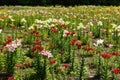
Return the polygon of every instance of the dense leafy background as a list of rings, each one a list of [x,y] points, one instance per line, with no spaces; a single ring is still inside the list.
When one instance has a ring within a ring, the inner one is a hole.
[[[120,0],[0,0],[0,5],[33,5],[31,6],[40,5],[42,6],[55,5],[53,6],[58,5],[68,6],[83,5],[106,5],[107,6],[112,5],[116,5],[116,6],[120,5]]]

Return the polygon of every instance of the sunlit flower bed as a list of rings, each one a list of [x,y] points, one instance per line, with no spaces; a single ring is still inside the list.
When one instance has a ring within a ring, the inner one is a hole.
[[[67,7],[59,7],[61,6],[53,7],[31,7],[23,6],[25,7],[19,6],[14,7],[12,6],[8,7],[0,7],[0,80],[119,80],[120,78],[120,21],[120,7],[108,6],[110,7],[93,6],[89,6]]]

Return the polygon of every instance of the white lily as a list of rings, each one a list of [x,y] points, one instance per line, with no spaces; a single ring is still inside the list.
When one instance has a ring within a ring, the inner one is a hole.
[[[22,18],[21,21],[22,23],[26,23],[27,22],[25,18]]]
[[[97,43],[92,44],[95,46],[102,45],[104,41],[103,39],[99,39],[95,42]]]
[[[83,23],[79,23],[79,26],[77,26],[78,31],[80,28],[84,28],[84,27]]]
[[[31,30],[34,29],[34,28],[35,27],[31,26],[27,29]]]
[[[120,29],[120,25],[116,28]]]
[[[102,26],[103,25],[102,21],[98,21],[97,24],[98,26]]]
[[[117,25],[113,23],[112,25],[111,23],[112,27],[112,28],[117,29]]]
[[[0,29],[0,34],[2,31],[2,29]]]
[[[9,20],[10,19],[14,18],[12,16],[8,16]]]
[[[91,22],[89,22],[88,25],[93,26],[93,23]]]

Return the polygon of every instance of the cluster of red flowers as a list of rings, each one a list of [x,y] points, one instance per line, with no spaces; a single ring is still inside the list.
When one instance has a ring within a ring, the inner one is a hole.
[[[82,42],[81,41],[77,41],[76,44],[77,48],[80,49],[82,45]]]
[[[69,68],[70,65],[68,63],[65,63],[61,65],[67,69],[68,68]]]
[[[64,28],[65,30],[67,26],[66,25],[61,23],[62,22],[55,22],[55,24],[59,25],[59,26]]]
[[[53,26],[50,28],[51,32],[58,33],[58,29],[54,26]]]
[[[72,31],[69,33],[73,36],[75,33],[76,32]]]
[[[7,36],[7,40],[3,43],[6,45],[11,43],[12,41],[12,37],[11,36]]]
[[[7,80],[14,80],[14,77],[12,76],[7,78],[9,79]]]
[[[40,40],[38,39],[37,38],[34,42],[35,45],[33,46],[32,51],[33,51],[32,55],[34,55],[34,52],[37,50],[41,51],[40,52],[44,50],[44,49],[40,44]],[[39,34],[39,32],[36,32],[34,29],[32,33],[34,34],[38,33],[36,34]]]
[[[116,68],[112,69],[112,71],[115,75],[116,74],[120,73],[120,69],[119,68]]]
[[[18,68],[19,68],[23,65],[19,64],[14,65]]]
[[[75,43],[79,40],[75,38],[72,38],[70,42],[70,43],[72,46],[76,44]]]
[[[65,69],[69,68],[70,65],[67,63],[63,63],[62,66],[66,68]],[[51,59],[50,61],[49,59],[50,64],[53,64],[57,61],[55,59]],[[62,70],[60,69],[58,68],[58,70]]]
[[[86,45],[86,50],[89,51],[94,51],[94,49],[88,45]]]
[[[40,36],[38,31],[34,30],[32,30],[31,33],[36,35],[38,38]]]
[[[51,43],[49,44],[50,48],[54,48],[54,45]]]
[[[113,52],[112,55],[117,56],[119,55],[119,52]]]
[[[76,33],[73,31],[66,31],[65,30],[64,35],[66,35],[66,37],[70,35],[74,36],[73,35]]]
[[[70,43],[72,46],[76,45],[78,49],[81,48],[82,44],[83,43],[75,38],[74,38],[72,39],[71,39]]]
[[[102,53],[101,56],[106,59],[108,59],[112,56],[118,56],[119,54],[119,52],[113,52],[111,53]]]
[[[16,29],[16,26],[12,25],[11,27],[12,29]]]
[[[51,59],[50,61],[49,59],[50,64],[53,64],[57,61],[55,59]]]
[[[112,55],[113,54],[107,53],[102,53],[101,56],[105,59],[109,59]]]
[[[23,63],[25,64],[19,63],[18,63],[14,65],[18,68],[22,68],[23,66],[26,67],[30,67],[31,65],[31,64],[28,60],[28,62]]]
[[[41,42],[39,41],[41,40],[37,39],[33,42],[37,45]]]
[[[37,50],[42,51],[44,48],[43,47],[39,45],[35,45],[32,49],[33,52]]]
[[[2,29],[2,26],[0,26],[0,29]]]

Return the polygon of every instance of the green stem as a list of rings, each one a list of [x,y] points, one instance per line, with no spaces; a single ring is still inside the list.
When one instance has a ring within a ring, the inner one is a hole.
[[[108,71],[108,60],[105,60],[105,66],[104,66],[105,68],[104,72],[105,70],[104,80],[108,80],[108,75],[107,77]]]
[[[99,62],[98,60],[98,67],[97,74],[100,78],[101,72],[101,61],[100,52],[98,58]]]
[[[79,80],[83,80],[82,79],[84,72],[83,73],[84,64],[85,60],[83,56],[82,59],[82,60],[80,68],[80,73]]]
[[[72,69],[74,69],[74,62],[75,54],[75,50],[73,51],[72,62]]]
[[[69,44],[68,50],[69,56],[68,60],[69,58],[69,62],[71,62],[71,46]]]
[[[52,78],[52,80],[54,80],[54,73],[52,69],[52,67],[50,67],[50,71]]]

